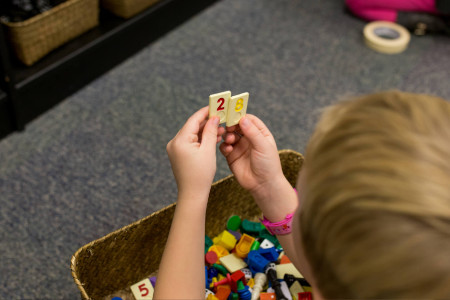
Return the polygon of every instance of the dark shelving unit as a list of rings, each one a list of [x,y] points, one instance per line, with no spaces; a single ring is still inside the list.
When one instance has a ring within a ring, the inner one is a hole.
[[[4,78],[0,82],[0,109],[0,138],[15,130],[23,130],[26,124],[64,99],[110,69],[218,0],[162,0],[145,11],[129,19],[123,19],[103,10],[100,13],[100,25],[52,52],[32,66],[27,67],[17,60],[8,45],[4,30],[0,30],[0,70]]]

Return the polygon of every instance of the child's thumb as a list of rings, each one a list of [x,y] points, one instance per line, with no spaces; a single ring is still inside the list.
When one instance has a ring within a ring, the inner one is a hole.
[[[241,120],[239,124],[241,130],[243,134],[249,141],[255,149],[255,150],[263,152],[267,147],[267,142],[262,133],[256,125],[248,118],[244,116]]]
[[[204,146],[204,144],[207,148],[209,146],[211,147],[215,147],[217,142],[218,127],[219,123],[219,119],[218,117],[214,117],[210,119],[209,119],[205,125],[205,126],[202,133],[202,140],[201,145]]]

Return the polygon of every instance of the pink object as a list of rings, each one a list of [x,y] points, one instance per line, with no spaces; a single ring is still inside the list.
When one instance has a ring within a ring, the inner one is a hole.
[[[264,218],[261,222],[267,229],[272,235],[283,235],[291,233],[292,229],[292,220],[294,213],[293,213],[286,215],[285,219],[279,222],[271,223],[268,219]]]
[[[436,8],[435,0],[346,0],[346,4],[352,13],[359,17],[368,21],[376,21],[378,20],[395,22],[397,19],[397,12],[402,11],[421,12],[435,14],[439,14]]]

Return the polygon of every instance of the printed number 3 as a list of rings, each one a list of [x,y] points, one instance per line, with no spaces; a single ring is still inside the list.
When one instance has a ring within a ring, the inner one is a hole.
[[[221,111],[225,109],[224,108],[223,106],[225,102],[225,99],[223,98],[219,98],[221,99],[218,99],[217,103],[221,102],[218,108],[217,107],[217,111]]]
[[[141,297],[142,295],[143,297],[148,295],[149,293],[149,292],[148,288],[145,287],[145,283],[138,286],[138,287],[141,293]],[[142,293],[143,292],[145,293]]]
[[[244,100],[241,98],[239,99],[238,99],[237,103],[236,101],[235,111],[238,112],[242,110],[244,105],[243,104]]]

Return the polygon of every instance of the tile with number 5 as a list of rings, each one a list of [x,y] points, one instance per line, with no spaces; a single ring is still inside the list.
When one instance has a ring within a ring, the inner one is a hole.
[[[229,91],[219,93],[215,94],[209,96],[209,117],[215,116],[219,116],[220,118],[220,124],[225,123],[227,120],[228,104],[231,96],[231,92]]]
[[[238,124],[241,118],[246,114],[249,96],[248,92],[231,97],[230,100],[228,110],[226,126],[228,127],[231,126]]]
[[[145,299],[153,299],[153,294],[154,290],[152,285],[149,279],[147,278],[131,286],[131,290],[136,300]]]

